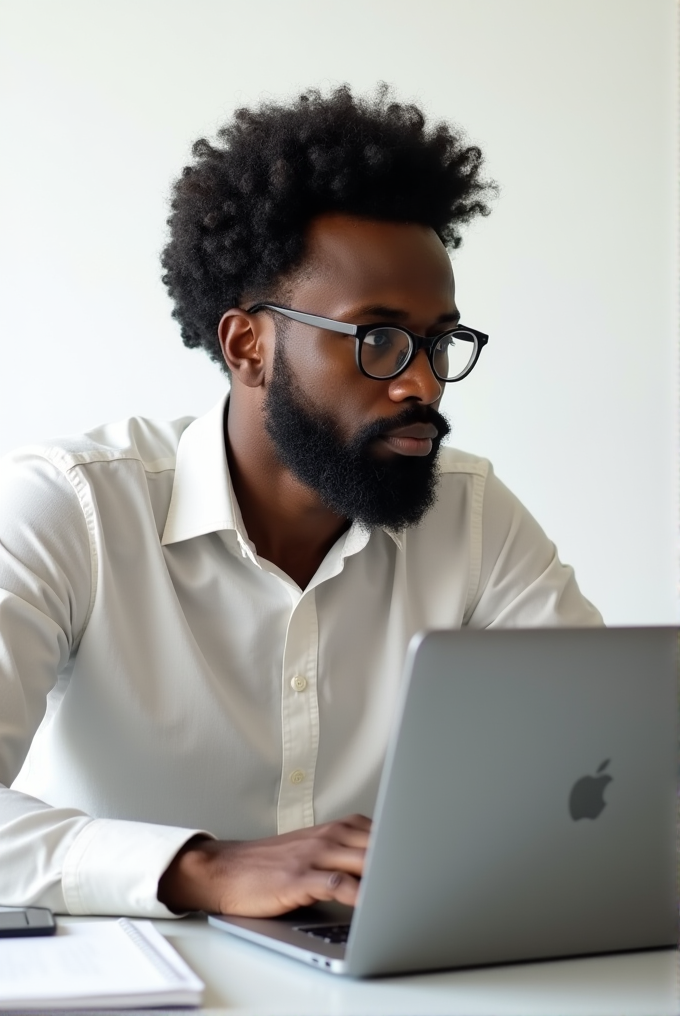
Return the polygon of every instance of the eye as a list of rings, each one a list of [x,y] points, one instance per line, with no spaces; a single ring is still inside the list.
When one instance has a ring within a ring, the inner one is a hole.
[[[377,326],[367,333],[361,348],[360,358],[362,367],[369,376],[380,378],[390,377],[399,371],[408,358],[412,346],[408,334],[399,329],[387,326],[383,327]]]
[[[394,345],[395,339],[394,333],[392,329],[375,329],[367,334],[364,341],[366,345],[373,347],[372,349],[384,351],[390,349]]]

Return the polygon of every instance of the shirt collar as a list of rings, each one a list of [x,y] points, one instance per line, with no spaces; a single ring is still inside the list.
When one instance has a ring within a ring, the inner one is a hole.
[[[242,551],[249,557],[253,555],[230,478],[224,442],[224,420],[229,394],[227,393],[209,412],[193,421],[181,435],[178,446],[171,500],[161,541],[162,545],[168,545],[213,532],[228,530],[235,531]],[[355,522],[346,534],[342,554],[345,557],[364,549],[371,533]],[[399,533],[384,529],[400,550],[402,546]]]
[[[178,444],[171,500],[161,542],[166,545],[222,530],[235,530],[242,538],[246,536],[234,494],[227,463],[224,440],[224,416],[228,398],[228,392],[207,414],[194,420],[182,434]]]

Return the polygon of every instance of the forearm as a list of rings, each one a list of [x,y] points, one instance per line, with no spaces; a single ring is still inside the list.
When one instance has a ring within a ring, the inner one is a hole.
[[[27,795],[0,787],[0,902],[6,905],[45,905],[57,912],[76,914],[125,914],[130,916],[164,918],[174,916],[159,900],[157,895],[159,879],[179,850],[197,831],[148,823],[106,819],[94,819],[74,809],[53,808]]]
[[[91,819],[75,810],[53,809],[36,799],[0,786],[0,902],[5,905],[27,905],[46,906],[56,912],[69,913],[62,887],[62,874],[66,855],[80,833]]]

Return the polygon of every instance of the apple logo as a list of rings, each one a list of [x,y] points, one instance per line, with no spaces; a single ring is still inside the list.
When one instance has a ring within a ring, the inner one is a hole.
[[[612,781],[612,776],[605,775],[585,776],[578,780],[572,788],[569,799],[569,809],[571,817],[575,821],[584,818],[594,820],[600,815],[606,805],[603,795],[605,787]],[[597,774],[602,774],[609,764],[610,759],[606,759],[597,770]]]

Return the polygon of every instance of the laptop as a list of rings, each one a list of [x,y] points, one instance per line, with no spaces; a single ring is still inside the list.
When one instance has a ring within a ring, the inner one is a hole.
[[[407,653],[403,690],[381,780],[371,838],[356,909],[324,904],[271,919],[209,916],[212,925],[333,973],[360,977],[675,946],[678,940],[676,857],[678,702],[678,630],[673,628],[437,631],[415,636]]]

